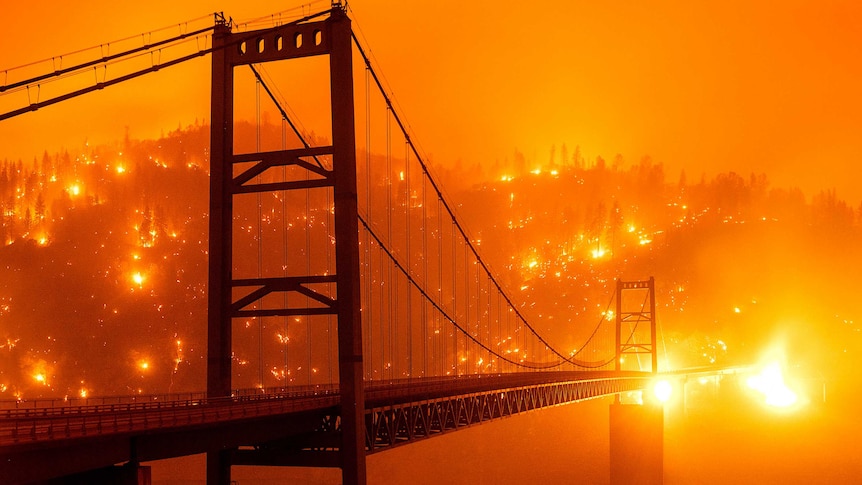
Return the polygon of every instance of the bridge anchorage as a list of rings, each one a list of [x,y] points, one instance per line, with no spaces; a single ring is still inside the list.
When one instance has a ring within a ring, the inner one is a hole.
[[[499,418],[546,407],[647,388],[658,371],[654,279],[616,283],[616,312],[606,312],[598,325],[579,340],[577,349],[561,351],[519,310],[480,254],[425,164],[352,28],[344,5],[334,1],[332,9],[263,30],[235,31],[230,20],[218,15],[212,30],[212,47],[197,54],[212,54],[207,364],[206,394],[52,402],[51,407],[0,409],[0,475],[12,483],[68,477],[90,482],[106,475],[122,483],[142,482],[139,463],[200,453],[207,454],[207,481],[211,484],[230,484],[231,465],[308,466],[341,468],[343,484],[365,484],[367,455]],[[270,151],[236,149],[235,69],[247,65],[275,104],[279,103],[261,74],[266,63],[316,57],[328,58],[331,143],[308,141],[296,130],[301,146]],[[260,325],[271,318],[304,320],[306,345],[304,386],[280,373],[280,385],[241,389],[237,374],[237,328],[244,322]],[[241,228],[245,207],[256,206],[251,218],[262,234],[262,200],[304,201],[306,208],[302,222],[278,234],[286,240],[305,240],[301,250],[262,255],[263,236],[249,238]],[[354,98],[354,57],[365,63],[365,99]],[[335,378],[325,380],[311,368],[319,365],[336,367]],[[371,143],[372,127],[386,134],[384,147]],[[403,142],[404,155],[395,155],[391,145]],[[365,120],[356,119],[356,106],[365,107]],[[357,146],[357,132],[365,132],[365,146]],[[316,213],[307,209],[312,200],[323,208]],[[371,108],[374,98],[384,107],[376,112]],[[99,90],[121,80],[99,82]],[[248,246],[256,246],[258,253],[248,258]]]

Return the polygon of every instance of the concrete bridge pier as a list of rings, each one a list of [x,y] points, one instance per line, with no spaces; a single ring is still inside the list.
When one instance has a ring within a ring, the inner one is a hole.
[[[663,432],[664,426],[663,405],[648,403],[642,405],[614,403],[610,405],[609,419],[610,441],[610,485],[628,485],[632,484],[649,485],[663,484]]]
[[[142,466],[137,463],[129,462],[131,463],[103,468],[42,482],[45,485],[82,485],[99,484],[122,485],[151,485],[151,470],[149,466]]]

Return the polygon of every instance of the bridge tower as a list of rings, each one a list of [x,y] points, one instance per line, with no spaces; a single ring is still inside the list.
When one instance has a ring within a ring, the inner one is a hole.
[[[663,429],[664,423],[663,406],[645,401],[643,405],[622,404],[618,393],[609,410],[610,475],[610,485],[637,483],[648,485],[660,485],[663,481]],[[657,332],[655,306],[655,287],[654,276],[648,280],[636,281],[616,281],[616,312],[615,327],[616,371],[623,371],[623,358],[630,354],[639,359],[642,354],[650,354],[651,373],[657,373]],[[649,324],[648,331],[643,328],[643,324]]]
[[[657,336],[655,306],[655,286],[654,277],[650,277],[647,281],[617,281],[616,292],[615,346],[616,352],[616,359],[615,370],[622,370],[623,359],[626,355],[633,354],[637,357],[641,354],[651,354],[651,372],[658,373],[657,348]],[[649,323],[649,332],[648,343],[643,337],[644,331],[638,329],[642,323]],[[630,324],[632,329],[627,338],[623,339],[623,324]]]
[[[268,29],[232,33],[230,24],[222,18],[217,24],[213,39],[211,145],[207,395],[212,399],[231,395],[232,320],[240,317],[334,315],[337,319],[340,398],[341,402],[339,420],[341,436],[337,466],[341,466],[344,484],[365,484],[365,450],[363,369],[360,304],[358,228],[351,23],[341,2],[334,2],[328,18],[288,24]],[[332,145],[238,155],[234,153],[234,68],[239,66],[322,55],[329,55]],[[303,190],[322,188],[332,191],[334,203],[335,274],[309,274],[301,276],[235,279],[233,275],[234,251],[232,239],[235,197],[240,194]],[[227,485],[230,481],[231,450],[217,447],[207,454],[207,483]],[[255,183],[255,176],[271,168],[285,166],[307,171],[307,176],[299,180],[285,180],[279,183]],[[285,297],[281,308],[273,308],[270,297],[264,311],[261,301],[272,294],[299,295],[318,303],[314,308],[289,306],[290,298]],[[332,157],[331,169],[311,162],[315,157]]]

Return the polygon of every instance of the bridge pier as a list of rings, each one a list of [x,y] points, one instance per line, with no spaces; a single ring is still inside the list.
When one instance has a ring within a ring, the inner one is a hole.
[[[107,467],[51,480],[44,482],[47,485],[87,485],[97,483],[101,484],[122,485],[151,485],[151,470],[149,466],[142,466],[136,463],[128,463],[124,465]]]
[[[231,481],[231,454],[230,450],[207,451],[206,464],[206,480],[208,485],[230,485]]]
[[[610,405],[609,419],[610,439],[610,485],[638,484],[645,485],[654,485],[663,483],[663,431],[664,425],[663,406],[656,404],[648,404],[640,405],[615,403]]]

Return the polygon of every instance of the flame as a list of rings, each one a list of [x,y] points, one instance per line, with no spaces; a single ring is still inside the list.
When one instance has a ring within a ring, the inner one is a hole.
[[[752,389],[762,394],[767,405],[778,407],[788,407],[794,405],[798,400],[797,394],[787,387],[785,383],[780,365],[776,362],[772,362],[762,369],[759,374],[749,377],[746,384]]]
[[[44,386],[49,386],[48,378],[50,374],[52,374],[53,370],[44,359],[28,359],[29,361],[25,368],[35,382]]]
[[[184,361],[184,351],[182,345],[182,340],[177,338],[176,343],[176,356],[174,360],[175,365],[174,368],[174,372],[177,372],[180,364]]]

